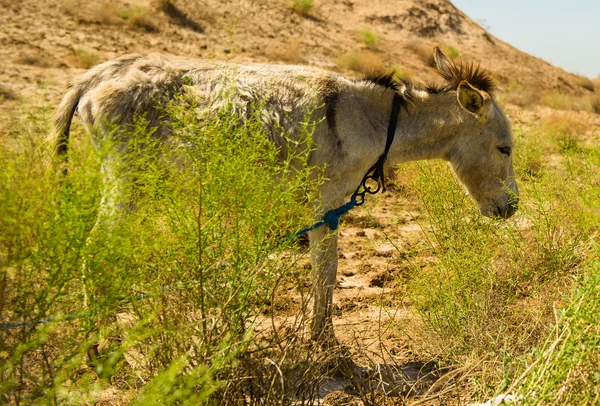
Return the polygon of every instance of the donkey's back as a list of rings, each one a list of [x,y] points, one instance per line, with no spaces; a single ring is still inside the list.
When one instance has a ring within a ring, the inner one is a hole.
[[[59,153],[65,153],[67,149],[69,130],[73,115],[77,112],[98,145],[108,133],[108,125],[120,126],[132,123],[137,116],[143,116],[151,127],[155,127],[157,136],[168,136],[169,127],[165,122],[164,106],[175,97],[184,96],[188,102],[192,98],[194,107],[201,115],[222,109],[225,104],[239,116],[246,117],[257,111],[276,145],[282,141],[277,139],[281,129],[287,134],[293,133],[307,112],[322,114],[316,111],[325,103],[328,94],[335,92],[347,79],[337,74],[315,68],[295,66],[229,63],[225,62],[152,54],[146,55],[134,54],[123,56],[96,66],[72,82],[55,115],[56,130],[53,141]]]

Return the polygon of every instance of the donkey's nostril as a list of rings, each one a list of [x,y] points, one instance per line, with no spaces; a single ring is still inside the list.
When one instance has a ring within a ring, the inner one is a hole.
[[[502,213],[502,217],[506,219],[512,216],[518,209],[518,199],[514,199],[510,201],[509,201],[506,207],[506,210]]]
[[[517,197],[513,197],[515,198],[510,199],[508,203],[509,208],[514,212],[518,210],[519,204],[519,200]]]

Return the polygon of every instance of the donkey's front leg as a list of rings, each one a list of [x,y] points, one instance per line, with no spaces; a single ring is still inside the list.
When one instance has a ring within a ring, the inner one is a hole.
[[[326,345],[335,341],[333,330],[332,317],[332,306],[333,290],[336,282],[337,262],[337,231],[333,231],[328,225],[324,225],[310,232],[309,236],[312,256],[313,293],[314,297],[312,328],[312,339],[321,342]]]

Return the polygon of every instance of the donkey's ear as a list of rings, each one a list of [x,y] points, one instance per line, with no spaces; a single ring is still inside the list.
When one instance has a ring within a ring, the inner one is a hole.
[[[457,89],[457,99],[461,106],[470,112],[480,117],[484,115],[484,106],[489,97],[486,93],[476,88],[466,81],[462,81],[459,85]]]
[[[452,67],[454,67],[454,62],[443,53],[437,45],[434,49],[434,60],[437,68],[441,72],[449,77],[452,77]]]

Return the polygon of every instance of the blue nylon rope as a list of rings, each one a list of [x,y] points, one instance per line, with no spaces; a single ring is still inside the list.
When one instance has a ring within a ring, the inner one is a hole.
[[[340,218],[347,213],[356,206],[357,202],[354,198],[341,207],[328,211],[323,217],[323,219],[317,222],[313,225],[296,233],[297,236],[300,236],[309,232],[326,224],[333,230],[337,230],[339,223]]]

